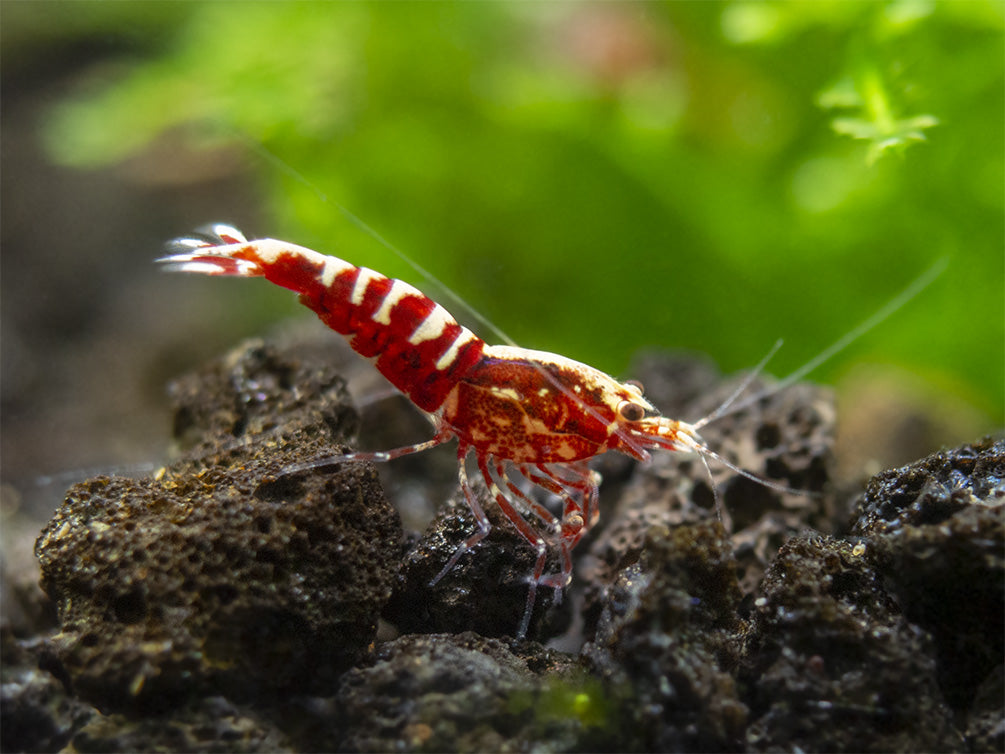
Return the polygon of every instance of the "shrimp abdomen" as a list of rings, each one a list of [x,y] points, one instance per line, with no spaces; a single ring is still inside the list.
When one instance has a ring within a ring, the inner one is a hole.
[[[424,411],[436,412],[457,383],[481,358],[485,342],[459,324],[444,308],[407,283],[387,277],[375,271],[289,243],[270,239],[248,241],[238,230],[219,224],[204,238],[180,239],[169,248],[180,252],[159,260],[175,270],[213,275],[261,277],[300,294],[300,301],[315,312],[326,325],[343,335],[357,353],[374,361],[377,370]]]

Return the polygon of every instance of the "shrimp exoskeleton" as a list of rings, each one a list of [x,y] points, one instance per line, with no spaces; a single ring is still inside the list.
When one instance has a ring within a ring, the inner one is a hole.
[[[464,553],[486,537],[492,527],[468,480],[468,461],[471,455],[498,508],[537,554],[518,637],[526,636],[538,586],[553,587],[558,593],[572,580],[572,550],[598,518],[598,474],[587,466],[591,458],[612,450],[646,461],[653,450],[690,451],[722,461],[702,442],[697,430],[724,414],[725,405],[695,425],[661,416],[634,381],[621,382],[592,367],[555,354],[516,347],[490,345],[458,323],[444,308],[407,283],[291,243],[272,239],[250,240],[233,227],[217,224],[203,236],[180,239],[168,246],[172,254],[160,260],[174,270],[214,275],[261,277],[298,293],[303,304],[313,310],[326,325],[344,336],[355,351],[373,362],[380,373],[431,419],[437,433],[427,441],[387,451],[350,453],[337,460],[387,461],[456,439],[460,485],[479,528],[459,545],[432,583],[439,581]],[[553,513],[525,491],[530,484],[560,498],[562,514]],[[547,555],[554,548],[562,565],[557,573],[545,573]],[[289,471],[329,466],[335,459],[317,459]],[[775,486],[734,467],[737,472]]]

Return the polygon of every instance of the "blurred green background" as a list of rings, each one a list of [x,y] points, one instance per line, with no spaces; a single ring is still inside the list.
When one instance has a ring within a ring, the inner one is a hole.
[[[1005,399],[1005,93],[1002,2],[816,2],[528,3],[153,3],[2,3],[5,100],[45,80],[30,120],[40,161],[66,181],[115,182],[122,202],[86,213],[88,227],[107,225],[132,199],[122,185],[156,193],[146,227],[168,237],[215,219],[239,221],[250,234],[284,238],[421,285],[429,282],[341,211],[350,210],[522,345],[561,353],[626,377],[631,355],[648,346],[708,353],[726,372],[754,365],[780,336],[787,342],[769,369],[784,376],[864,320],[940,258],[949,259],[948,270],[914,301],[813,375],[815,379],[862,387],[853,376],[890,373],[908,378],[920,401],[962,417],[962,434],[1001,426]],[[68,243],[77,285],[93,275],[93,301],[110,296],[108,279],[128,268],[134,295],[115,314],[142,324],[120,342],[203,341],[214,349],[299,311],[289,298],[267,286],[154,277],[155,241],[137,230],[125,263],[105,261],[123,242]],[[17,270],[27,233],[4,242],[4,284],[24,288]],[[30,204],[6,177],[22,226],[66,212]],[[134,313],[168,290],[174,311],[147,319]],[[30,359],[36,336],[22,336],[20,357]],[[166,369],[148,374],[154,393]],[[25,399],[22,393],[4,393],[8,406]],[[431,290],[463,320],[459,306]],[[163,364],[185,365],[177,354]]]

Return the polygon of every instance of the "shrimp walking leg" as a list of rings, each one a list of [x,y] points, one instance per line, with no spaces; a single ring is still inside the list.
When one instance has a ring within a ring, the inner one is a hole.
[[[488,535],[492,527],[491,523],[474,493],[470,485],[467,472],[467,457],[471,449],[467,447],[461,447],[458,452],[459,472],[460,485],[470,510],[475,517],[478,527],[476,531],[456,548],[451,557],[434,578],[429,582],[429,586],[435,586],[456,564],[461,556],[480,542]]]
[[[449,441],[453,438],[453,434],[447,430],[443,430],[434,437],[426,441],[385,451],[354,451],[349,453],[318,458],[312,460],[308,462],[287,467],[282,471],[285,475],[318,470],[349,462],[387,462],[408,455],[425,451]]]

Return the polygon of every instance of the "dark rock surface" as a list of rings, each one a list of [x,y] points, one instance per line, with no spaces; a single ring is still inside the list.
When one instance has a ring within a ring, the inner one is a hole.
[[[609,689],[631,689],[632,702],[621,712],[629,721],[631,749],[645,751],[741,751],[747,710],[731,672],[736,667],[736,636],[741,624],[736,614],[741,594],[737,580],[737,564],[720,523],[710,520],[669,528],[654,526],[648,531],[637,563],[623,570],[608,595],[594,642],[586,645],[583,654],[593,671],[603,678]]]
[[[435,584],[431,583],[461,544],[478,529],[476,521],[460,491],[443,505],[426,530],[415,542],[403,560],[396,588],[383,616],[403,632],[427,633],[473,631],[487,637],[513,636],[524,614],[528,595],[528,576],[533,570],[537,556],[494,504],[490,504],[488,492],[480,479],[471,479],[472,485],[493,525],[490,535],[474,548],[464,553],[453,568]],[[560,633],[569,625],[569,607],[549,588],[540,588],[537,593],[528,636],[541,639]],[[546,573],[559,571],[558,557],[550,557]],[[557,601],[560,607],[551,609]]]
[[[511,647],[501,641],[469,633],[404,636],[378,647],[365,665],[345,674],[334,704],[344,729],[351,733],[340,742],[339,750],[373,752],[404,750],[436,751],[573,750],[592,739],[590,719],[572,714],[551,717],[538,708],[541,696],[558,693],[561,685],[574,694],[585,686],[587,677],[572,657],[550,657],[538,647]],[[534,671],[531,666],[548,666],[546,675]],[[520,652],[530,651],[529,659]]]
[[[0,748],[4,752],[27,751],[57,751],[63,748],[95,713],[90,706],[74,698],[56,673],[50,672],[51,663],[45,643],[39,639],[19,640],[8,627],[4,626],[0,631],[0,653],[3,657],[0,672]]]
[[[750,750],[775,750],[780,743],[810,751],[954,751],[963,748],[963,737],[952,726],[952,714],[939,689],[933,641],[927,632],[906,620],[884,587],[882,577],[851,543],[813,534],[793,538],[785,544],[765,575],[745,643],[742,679],[747,683],[752,722],[746,732]]]
[[[661,453],[648,466],[602,458],[601,522],[577,550],[575,580],[557,609],[551,589],[540,592],[530,634],[572,652],[510,639],[522,616],[533,553],[488,504],[494,531],[433,588],[428,582],[475,527],[466,505],[454,495],[422,533],[404,533],[369,464],[354,464],[284,475],[281,470],[351,444],[356,422],[331,352],[314,344],[249,344],[172,386],[179,459],[151,479],[96,478],[73,488],[37,542],[45,589],[58,607],[60,631],[49,637],[41,620],[34,637],[4,633],[3,751],[509,751],[1001,750],[1005,735],[1002,698],[1004,442],[982,441],[876,476],[849,519],[832,473],[833,412],[827,392],[803,384],[755,400],[701,430],[710,447],[728,460],[785,488],[765,488],[710,460],[722,514],[700,459]],[[672,417],[693,420],[709,412],[738,386],[694,359],[649,356],[637,369],[650,397]],[[413,461],[389,465],[390,474],[426,473]]]
[[[168,716],[132,717],[120,714],[97,715],[73,737],[73,750],[80,753],[185,752],[196,754],[219,752],[238,752],[243,754],[296,751],[288,737],[276,724],[252,708],[238,706],[222,697],[211,696],[193,702],[186,707],[174,711]]]
[[[869,539],[868,556],[883,576],[906,618],[932,634],[938,658],[938,679],[947,701],[955,710],[967,710],[991,671],[1005,661],[1005,472],[1005,441],[988,440],[937,453],[906,467],[883,472],[871,480],[856,509],[851,531]]]
[[[254,342],[173,387],[177,434],[188,446],[180,460],[151,479],[97,478],[73,487],[37,542],[43,587],[57,605],[62,631],[51,640],[76,692],[106,712],[164,711],[200,695],[225,693],[239,699],[298,690],[327,688],[340,672],[355,664],[374,637],[379,611],[388,594],[400,554],[401,529],[395,512],[385,500],[372,467],[350,463],[330,473],[277,478],[280,470],[312,454],[319,455],[345,439],[352,422],[341,380],[331,369],[305,363]]]

